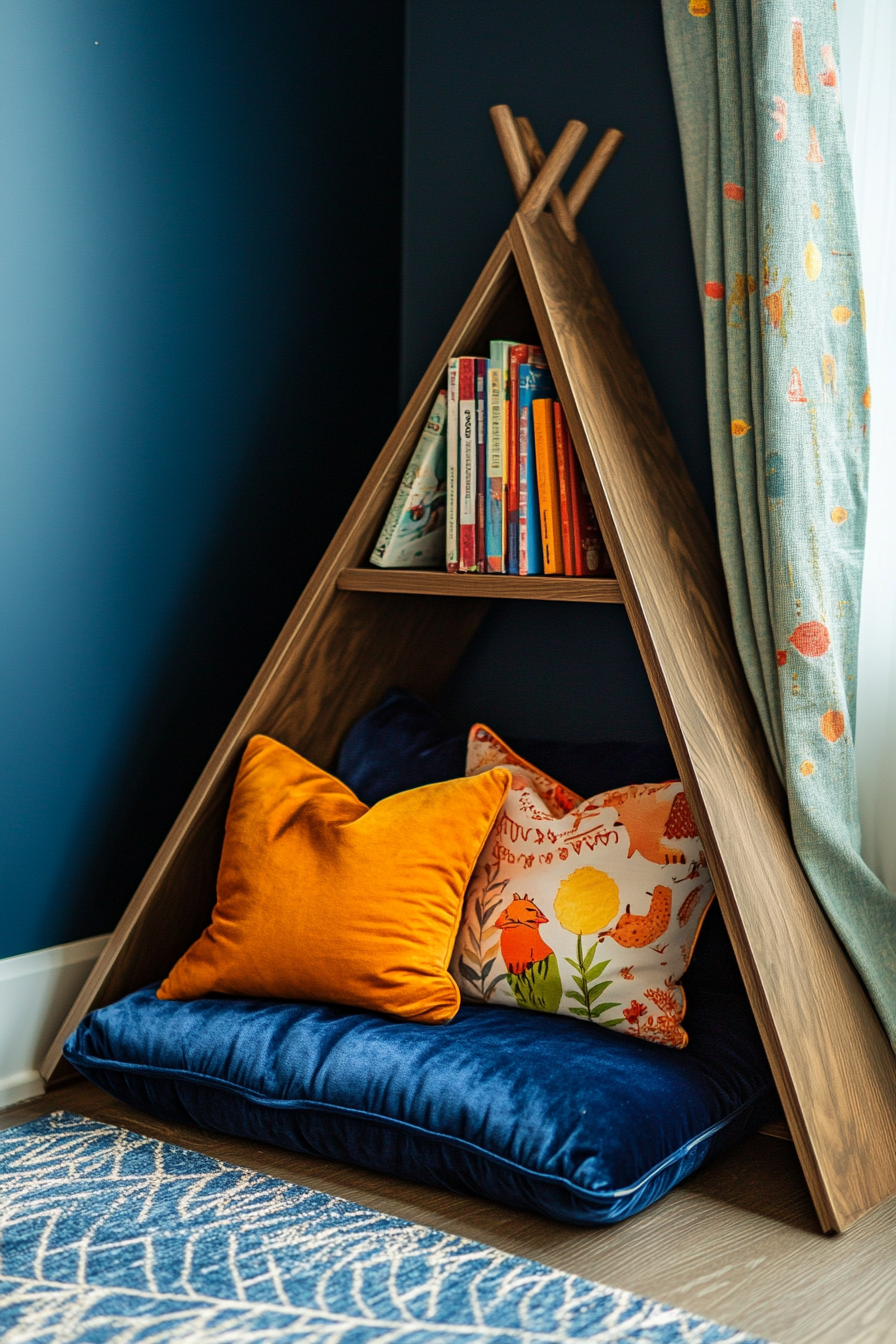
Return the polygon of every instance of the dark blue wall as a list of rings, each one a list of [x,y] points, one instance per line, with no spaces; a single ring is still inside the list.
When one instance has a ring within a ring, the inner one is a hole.
[[[406,67],[400,1],[282,0],[5,0],[0,10],[0,926],[0,957],[110,929],[172,821],[389,430],[397,410],[399,322],[403,395],[409,394],[514,207],[486,111],[497,100],[528,113],[546,144],[570,115],[584,118],[596,134],[618,124],[629,138],[581,221],[707,504],[710,487],[700,327],[658,0],[494,0],[488,5],[408,0]],[[657,737],[660,724],[622,611],[498,603],[444,697],[457,723],[483,716],[504,732],[570,738]],[[403,72],[406,76],[404,258],[400,254]]]
[[[398,386],[403,6],[398,2],[312,4],[297,0],[4,0],[0,17],[0,957],[107,930],[114,924],[395,420]]]
[[[627,134],[625,143],[581,216],[580,224],[657,393],[706,507],[712,508],[701,322],[688,226],[678,135],[665,56],[659,0],[492,0],[484,5],[471,0],[409,0],[402,380],[407,397],[507,223],[515,203],[487,114],[492,103],[505,102],[530,117],[544,146],[549,147],[569,117],[582,118],[592,129],[568,182],[606,127],[614,124]],[[460,727],[481,716],[500,732],[574,740],[658,737],[663,733],[633,637],[621,609],[498,603],[447,689],[444,705]]]

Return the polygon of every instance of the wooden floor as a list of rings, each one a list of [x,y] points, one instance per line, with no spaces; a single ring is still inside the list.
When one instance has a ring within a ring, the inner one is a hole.
[[[65,1109],[364,1204],[384,1212],[464,1236],[581,1276],[638,1292],[786,1344],[896,1344],[896,1198],[889,1201],[838,1237],[820,1235],[791,1143],[759,1134],[732,1154],[709,1165],[648,1210],[620,1225],[597,1230],[577,1229],[477,1200],[248,1142],[223,1138],[197,1129],[164,1124],[120,1104],[89,1083],[76,1080],[39,1099],[0,1111],[0,1130],[53,1110]]]

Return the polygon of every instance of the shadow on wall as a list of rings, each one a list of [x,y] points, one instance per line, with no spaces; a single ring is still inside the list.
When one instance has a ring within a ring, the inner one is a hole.
[[[287,0],[88,0],[48,11],[25,0],[8,0],[0,17],[0,173],[8,205],[1,209],[0,442],[0,595],[6,632],[0,657],[2,725],[0,957],[107,931],[131,895],[395,421],[398,383],[403,5]]]
[[[569,117],[584,119],[591,131],[566,180],[569,185],[605,128],[617,125],[626,135],[624,144],[578,220],[650,379],[705,507],[713,515],[701,316],[695,279],[678,134],[666,60],[659,0],[556,0],[548,7],[533,0],[456,0],[451,5],[409,0],[402,371],[403,395],[408,396],[504,229],[514,209],[514,195],[487,115],[490,105],[503,102],[530,118],[545,149],[551,145]],[[481,715],[500,733],[549,737],[563,730],[572,740],[657,739],[662,730],[633,636],[621,613],[605,607],[571,607],[548,614],[535,602],[496,604],[446,690],[445,707],[461,729]]]

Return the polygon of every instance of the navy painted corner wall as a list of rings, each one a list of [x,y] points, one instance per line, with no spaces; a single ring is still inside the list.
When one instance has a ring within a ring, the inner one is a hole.
[[[706,508],[713,513],[701,321],[689,231],[678,134],[666,61],[659,0],[492,0],[485,6],[474,0],[408,0],[406,147],[402,382],[408,396],[515,209],[514,199],[488,116],[489,106],[500,102],[529,117],[546,149],[571,116],[584,120],[592,129],[567,180],[568,184],[607,126],[622,129],[627,139],[580,217],[581,227],[658,396]],[[620,609],[498,602],[446,690],[443,706],[459,727],[483,717],[499,732],[564,740],[656,739],[663,731],[631,631]]]
[[[108,930],[132,892],[392,426],[398,405],[398,375],[404,7],[397,0],[319,5],[298,0],[5,0],[0,10],[0,760],[0,957]]]
[[[707,505],[711,507],[702,346],[676,128],[665,62],[659,0],[507,0],[403,1],[217,0],[5,0],[0,9],[0,912],[0,958],[110,929],[151,859],[393,424],[397,409],[428,361],[514,208],[486,110],[499,100],[527,113],[547,144],[570,115],[584,118],[596,134],[616,123],[628,138],[580,221]],[[482,716],[507,733],[571,739],[660,736],[661,726],[622,610],[498,603],[448,687],[443,705],[459,725]]]

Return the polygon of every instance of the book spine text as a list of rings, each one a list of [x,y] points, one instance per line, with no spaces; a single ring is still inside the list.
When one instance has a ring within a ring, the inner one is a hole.
[[[458,436],[458,359],[452,358],[448,364],[447,387],[447,471],[446,494],[446,568],[450,573],[458,570],[459,551],[458,475],[459,471]]]
[[[460,572],[476,572],[476,412],[475,359],[463,356],[459,360],[458,428],[459,454],[459,562],[458,567]]]
[[[504,371],[500,364],[494,365],[490,362],[488,371],[487,438],[487,502],[486,535],[487,571],[491,573],[502,573],[504,569],[504,435],[505,418]]]

